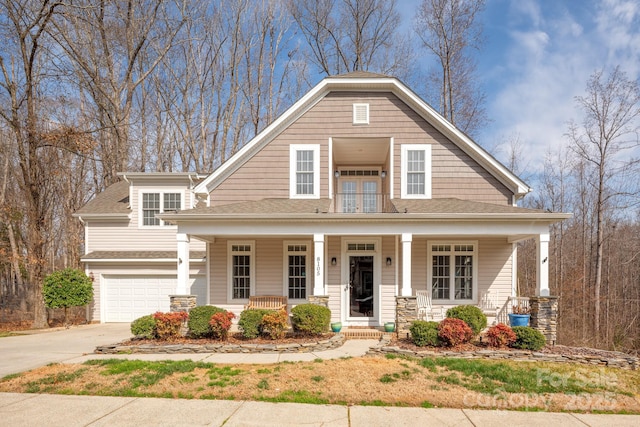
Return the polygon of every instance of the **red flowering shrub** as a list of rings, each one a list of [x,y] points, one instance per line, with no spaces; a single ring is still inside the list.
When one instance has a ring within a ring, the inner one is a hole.
[[[490,327],[486,334],[487,340],[490,346],[496,347],[500,347],[509,346],[516,341],[517,338],[515,332],[509,326],[502,323],[500,323],[491,327]]]
[[[288,325],[288,318],[286,310],[279,310],[277,311],[273,311],[264,315],[262,319],[262,325],[263,333],[268,334],[271,339],[280,339],[284,338],[286,329]]]
[[[445,346],[451,346],[451,347],[471,341],[474,335],[473,330],[463,320],[455,318],[446,318],[438,324],[438,337]]]
[[[152,317],[156,320],[156,334],[160,340],[168,340],[180,337],[183,324],[188,318],[188,312],[169,312],[171,313],[155,312]]]
[[[209,324],[211,327],[213,337],[217,339],[226,340],[228,337],[228,333],[232,325],[232,321],[236,316],[231,312],[223,311],[225,312],[219,312],[212,315]]]

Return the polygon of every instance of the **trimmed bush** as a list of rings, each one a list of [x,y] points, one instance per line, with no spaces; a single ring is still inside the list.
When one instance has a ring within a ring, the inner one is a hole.
[[[266,314],[262,318],[262,328],[263,334],[267,334],[273,340],[277,339],[281,339],[285,337],[285,332],[288,326],[288,316],[286,310],[278,310],[276,311],[272,311]]]
[[[438,322],[417,320],[412,323],[409,329],[413,343],[418,346],[436,346],[439,344],[438,339]]]
[[[188,318],[188,312],[171,312],[167,313],[157,312],[152,315],[156,322],[156,329],[157,337],[161,340],[168,340],[177,338],[181,336],[180,332],[183,324]]]
[[[239,320],[238,325],[240,329],[242,336],[249,339],[257,338],[262,332],[262,319],[264,315],[269,313],[273,310],[256,309],[252,310],[245,310],[241,312]]]
[[[516,336],[516,340],[511,346],[511,347],[536,351],[542,349],[546,344],[546,340],[543,334],[535,328],[522,326],[517,326],[512,328]]]
[[[331,312],[329,308],[320,305],[307,303],[298,305],[292,308],[291,313],[292,324],[295,331],[303,334],[314,335],[320,335],[329,331],[331,316]]]
[[[138,338],[151,339],[156,339],[156,322],[153,315],[147,315],[136,319],[132,322],[130,327],[132,335]]]
[[[222,312],[218,312],[212,315],[209,324],[211,328],[213,337],[219,339],[226,340],[228,337],[228,333],[232,325],[232,321],[236,316],[231,312],[224,311]]]
[[[208,338],[213,336],[213,331],[209,322],[214,314],[227,312],[223,309],[215,306],[205,305],[207,306],[198,306],[190,309],[188,323],[189,335],[194,338]]]
[[[472,330],[464,320],[451,317],[445,319],[438,324],[438,337],[445,346],[452,346],[450,347],[469,342],[473,339],[474,334]]]
[[[64,325],[68,324],[68,307],[83,306],[89,304],[93,297],[93,284],[91,280],[82,270],[70,268],[53,272],[44,278],[42,291],[45,304],[47,308],[64,308]]]
[[[490,327],[486,334],[486,338],[489,344],[494,347],[500,347],[509,346],[516,341],[516,335],[510,326],[500,323],[491,327]]]
[[[447,318],[454,318],[462,320],[470,327],[475,335],[478,335],[487,325],[487,318],[479,307],[471,305],[462,305],[454,307],[447,310],[446,315]]]

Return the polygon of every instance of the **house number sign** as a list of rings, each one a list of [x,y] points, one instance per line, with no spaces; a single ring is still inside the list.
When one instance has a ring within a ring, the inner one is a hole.
[[[321,262],[321,258],[319,257],[317,257],[316,275],[317,276],[319,277],[321,274],[321,268],[320,264]]]

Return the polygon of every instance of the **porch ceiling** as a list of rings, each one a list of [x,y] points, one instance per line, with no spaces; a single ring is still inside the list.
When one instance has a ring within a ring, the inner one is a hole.
[[[388,158],[389,146],[389,138],[333,138],[333,161],[337,167],[344,166],[369,166],[384,165]]]

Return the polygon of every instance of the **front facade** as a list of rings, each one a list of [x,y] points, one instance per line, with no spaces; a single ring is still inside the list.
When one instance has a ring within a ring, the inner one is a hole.
[[[123,174],[128,181],[118,184],[129,191],[126,229],[135,242],[103,244],[99,233],[106,231],[97,206],[87,205],[95,217],[90,218],[81,210],[77,215],[85,221],[87,233],[87,253],[83,259],[88,271],[98,276],[94,319],[102,321],[133,320],[129,314],[116,314],[118,305],[128,306],[126,288],[135,291],[137,285],[126,276],[152,277],[151,282],[167,273],[170,295],[196,295],[197,302],[216,305],[239,313],[252,295],[287,295],[290,306],[306,302],[328,304],[333,319],[349,326],[379,326],[396,318],[396,297],[429,291],[433,304],[446,307],[463,304],[480,305],[490,294],[492,301],[514,295],[516,276],[516,242],[533,237],[538,242],[538,293],[547,294],[548,226],[568,216],[519,208],[515,203],[531,189],[487,153],[442,118],[397,79],[366,73],[356,73],[325,79],[211,175],[205,177],[194,174],[156,174]],[[108,229],[113,239],[125,222]],[[147,253],[146,259],[130,252]],[[166,237],[154,237],[154,231]],[[167,251],[163,259],[158,251]]]

